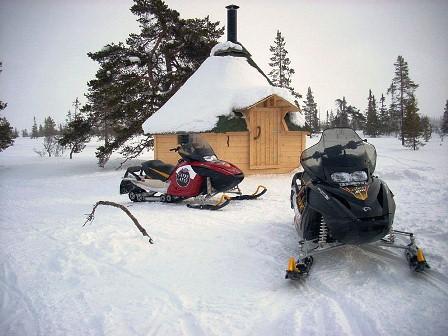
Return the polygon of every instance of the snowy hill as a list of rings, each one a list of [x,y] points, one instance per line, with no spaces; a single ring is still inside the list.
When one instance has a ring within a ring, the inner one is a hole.
[[[288,258],[298,254],[297,237],[292,224],[293,213],[289,206],[290,175],[249,176],[243,182],[242,188],[249,193],[260,183],[269,189],[260,200],[234,203],[219,211],[209,212],[190,209],[181,204],[132,203],[117,191],[123,171],[115,171],[116,159],[105,170],[96,167],[94,142],[72,161],[65,158],[40,158],[33,151],[42,141],[18,138],[15,145],[0,154],[0,335],[419,335],[445,335],[448,327],[448,208],[445,203],[448,196],[448,142],[441,145],[438,136],[417,152],[402,148],[398,140],[391,138],[370,139],[377,149],[378,159],[376,174],[385,180],[394,193],[397,206],[395,228],[414,231],[432,269],[426,274],[415,274],[410,271],[401,252],[369,247],[347,247],[316,257],[312,272],[304,282],[291,282],[283,278]],[[98,208],[94,223],[83,228],[86,215],[97,200],[109,200],[126,204],[156,242],[149,244],[120,210],[108,207]],[[151,159],[147,153],[142,159]]]

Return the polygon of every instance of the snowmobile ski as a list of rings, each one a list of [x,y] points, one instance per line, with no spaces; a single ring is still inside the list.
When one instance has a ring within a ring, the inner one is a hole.
[[[259,185],[254,193],[249,195],[241,195],[230,197],[231,200],[253,200],[258,198],[267,192],[267,188],[265,186]]]
[[[291,257],[288,262],[288,267],[286,271],[285,278],[286,279],[297,280],[301,279],[309,274],[311,267],[313,263],[313,258],[314,257],[310,256],[302,259],[298,259],[297,262],[296,262],[294,257]]]

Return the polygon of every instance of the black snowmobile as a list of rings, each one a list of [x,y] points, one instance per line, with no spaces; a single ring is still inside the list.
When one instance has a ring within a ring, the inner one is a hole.
[[[300,253],[297,262],[292,256],[289,260],[285,278],[296,279],[308,274],[313,263],[313,255],[349,244],[356,245],[375,243],[384,246],[403,249],[411,267],[418,272],[429,268],[422,251],[415,243],[415,239],[412,233],[392,229],[395,210],[394,196],[385,182],[373,175],[376,163],[376,151],[374,146],[361,139],[355,131],[350,128],[331,128],[324,131],[319,142],[302,153],[300,161],[304,171],[296,173],[292,180],[290,201],[295,213],[294,221],[299,237]],[[397,235],[410,240],[402,245],[396,239]]]

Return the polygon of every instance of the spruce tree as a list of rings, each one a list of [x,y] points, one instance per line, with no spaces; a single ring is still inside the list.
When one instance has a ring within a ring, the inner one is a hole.
[[[27,129],[23,129],[22,132],[22,137],[29,137],[29,134]]]
[[[380,98],[379,103],[380,103],[378,112],[379,130],[379,134],[390,134],[390,125],[389,127],[390,120],[388,111],[385,102],[385,98],[383,93]]]
[[[285,88],[289,90],[292,96],[296,98],[296,105],[299,106],[298,101],[302,96],[293,89],[291,82],[291,78],[295,71],[295,70],[291,68],[291,62],[288,56],[288,52],[286,49],[286,43],[280,31],[278,30],[273,44],[269,49],[272,54],[269,65],[272,69],[268,75],[274,85],[280,87]]]
[[[432,127],[430,123],[429,117],[425,116],[424,116],[420,118],[420,126],[422,130],[422,135],[425,142],[428,142],[432,135]]]
[[[319,132],[319,120],[318,116],[317,103],[315,103],[314,98],[312,91],[310,87],[308,87],[308,89],[305,102],[302,109],[304,113],[305,118],[305,122],[309,129],[312,133],[316,133]]]
[[[33,125],[31,129],[31,136],[29,137],[34,138],[40,137],[39,136],[39,132],[38,127],[36,122],[36,118],[34,117],[33,121]]]
[[[387,93],[391,95],[391,106],[390,110],[392,118],[396,120],[398,116],[400,121],[400,125],[402,145],[405,145],[404,124],[404,118],[406,106],[412,106],[412,101],[414,98],[414,91],[418,88],[418,84],[415,84],[410,78],[408,64],[402,56],[398,56],[396,62],[394,63],[395,69],[394,77]]]
[[[417,103],[415,97],[411,96],[406,102],[404,119],[403,122],[403,134],[405,146],[412,148],[415,150],[419,149],[419,147],[424,145],[421,140],[421,138],[423,135],[423,130],[421,126],[420,115],[419,117]]]
[[[44,123],[42,134],[42,135],[46,137],[50,136],[54,136],[57,134],[56,125],[55,121],[49,116],[50,117],[45,118]]]
[[[335,101],[337,108],[336,116],[334,118],[333,125],[339,127],[347,127],[349,126],[349,122],[347,110],[348,105],[347,104],[345,97],[341,98],[343,99],[336,99]]]
[[[75,118],[81,106],[81,104],[77,96],[75,100],[74,100],[72,104],[74,108],[74,116]],[[70,110],[69,111],[70,113]]]
[[[332,109],[330,110],[329,121],[329,126],[327,127],[334,127],[336,126],[335,121],[335,117]]]
[[[0,117],[0,152],[13,145],[14,141],[14,136],[13,129],[5,117]]]
[[[349,116],[350,120],[350,126],[355,130],[365,130],[366,126],[366,118],[364,114],[357,108],[351,105],[350,104],[347,108],[347,115]]]
[[[9,123],[5,117],[0,117],[0,152],[13,145],[14,141],[14,133],[12,128]],[[0,110],[2,110],[6,108],[7,104],[0,100]],[[0,74],[2,71],[2,62],[0,62]]]
[[[100,65],[94,79],[88,83],[87,102],[76,115],[82,114],[82,119],[88,120],[90,128],[84,127],[83,122],[81,129],[75,130],[79,140],[88,138],[93,130],[99,130],[105,143],[96,150],[100,166],[104,166],[113,151],[121,149],[121,153],[128,159],[136,156],[153,143],[150,134],[135,145],[122,147],[125,142],[143,133],[142,124],[170,98],[186,81],[209,55],[210,51],[224,31],[217,22],[211,22],[208,17],[201,19],[182,19],[177,11],[171,9],[161,0],[135,0],[130,12],[136,15],[140,26],[140,32],[130,35],[125,43],[111,43],[99,51],[88,53],[89,57]],[[77,123],[71,125],[76,128]]]
[[[59,144],[64,147],[68,147],[70,151],[69,158],[72,159],[74,153],[79,153],[85,148],[86,144],[90,139],[93,133],[92,127],[89,121],[86,117],[79,113],[74,117],[72,115],[70,109],[67,114],[66,122],[66,126],[62,130],[61,135],[58,140]]]
[[[38,133],[37,137],[40,137],[44,136],[44,129],[42,125],[43,124],[39,124]]]
[[[379,122],[377,112],[376,104],[376,100],[374,96],[371,91],[370,89],[369,91],[368,104],[367,111],[367,115],[366,134],[373,137],[376,137],[380,132]]]
[[[448,135],[448,101],[447,99],[445,106],[443,117],[441,123],[440,129],[442,137],[442,140],[444,136]]]

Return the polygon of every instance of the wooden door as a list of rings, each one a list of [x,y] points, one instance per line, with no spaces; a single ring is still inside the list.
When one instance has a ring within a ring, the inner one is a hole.
[[[277,109],[271,108],[257,108],[250,111],[249,118],[250,130],[249,134],[250,140],[250,169],[258,169],[277,168],[279,165],[279,143],[280,121],[280,114]]]

